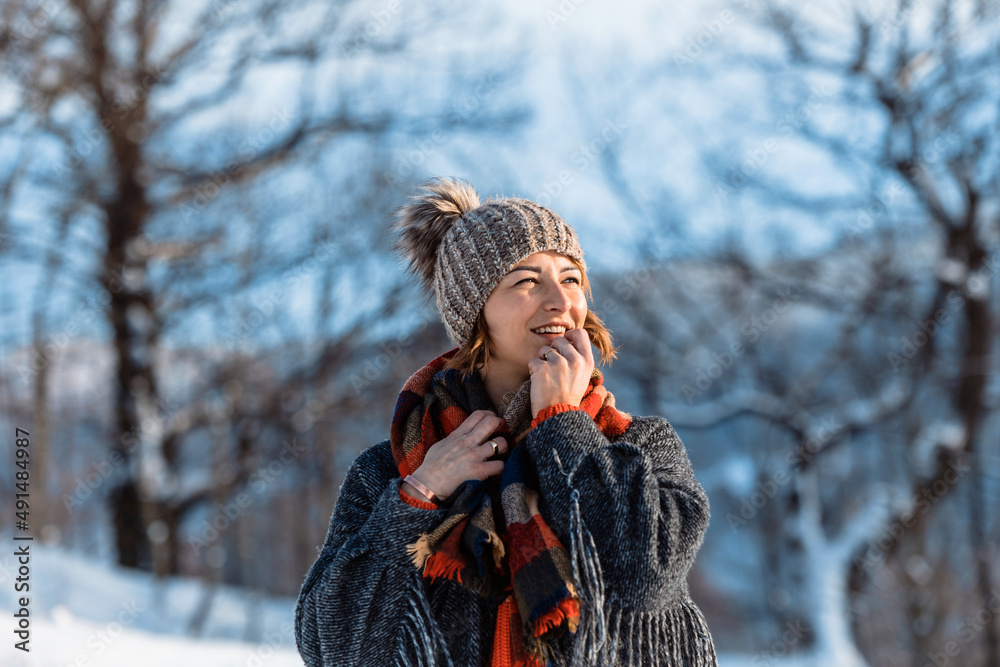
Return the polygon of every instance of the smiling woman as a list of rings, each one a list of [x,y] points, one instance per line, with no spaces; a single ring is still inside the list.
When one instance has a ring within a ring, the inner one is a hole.
[[[608,363],[616,357],[616,351],[612,346],[611,336],[598,316],[587,308],[591,290],[579,260],[549,250],[530,255],[513,266],[488,297],[478,318],[469,341],[448,362],[445,367],[462,369],[466,376],[477,370],[483,375],[487,392],[495,407],[501,405],[504,394],[517,389],[529,378],[528,363],[549,345],[572,329],[583,328],[601,353],[604,362]]]
[[[322,551],[307,575],[296,606],[296,641],[307,666],[423,665],[548,667],[558,665],[717,665],[715,649],[702,613],[689,596],[686,579],[709,522],[709,501],[694,475],[683,445],[667,419],[620,412],[595,363],[595,345],[606,363],[616,356],[608,330],[588,306],[590,293],[583,253],[573,229],[551,210],[520,197],[481,201],[469,183],[435,178],[399,212],[397,248],[428,291],[433,292],[453,348],[430,361],[408,378],[398,397],[388,439],[368,448],[355,460],[341,488]]]
[[[486,381],[488,393],[495,407],[500,405],[504,394],[512,388],[518,388],[527,378],[527,361],[535,356],[540,346],[550,342],[574,328],[583,328],[600,353],[604,364],[609,364],[618,356],[610,333],[596,313],[586,306],[592,298],[590,285],[582,261],[551,250],[531,255],[516,263],[488,297],[478,316],[468,339],[446,363],[446,368],[460,369],[465,379],[477,370]],[[538,342],[529,344],[518,353],[499,355],[501,359],[521,357],[525,364],[516,363],[496,370],[491,360],[497,357],[498,347],[505,348],[511,347],[503,338],[512,315],[525,309],[526,324],[514,326],[514,340],[526,334],[525,327],[539,335]],[[567,299],[575,299],[573,317],[560,319],[558,306],[547,315],[538,301],[547,298],[546,282],[565,284]],[[539,330],[542,324],[560,327],[543,334]],[[557,269],[561,281],[552,274]],[[548,274],[543,268],[549,266]]]

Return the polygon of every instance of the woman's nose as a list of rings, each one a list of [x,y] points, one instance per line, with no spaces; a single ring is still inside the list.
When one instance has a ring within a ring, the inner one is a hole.
[[[544,301],[545,307],[549,309],[556,308],[561,311],[568,310],[572,302],[566,288],[560,285],[556,285],[549,288],[546,293]]]

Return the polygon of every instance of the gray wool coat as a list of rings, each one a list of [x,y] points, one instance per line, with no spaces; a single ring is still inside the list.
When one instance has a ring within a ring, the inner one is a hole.
[[[703,614],[690,597],[685,579],[700,547],[711,515],[707,496],[694,475],[683,444],[666,418],[634,416],[626,432],[610,442],[585,411],[566,411],[543,420],[523,440],[537,468],[543,517],[570,552],[584,604],[580,627],[560,643],[560,665],[717,666],[715,648]],[[380,667],[394,665],[475,667],[487,665],[500,598],[484,598],[447,579],[425,584],[404,548],[442,520],[445,509],[421,509],[403,502],[399,495],[400,478],[387,439],[366,449],[355,459],[340,491],[321,553],[306,575],[295,609],[295,637],[300,654],[309,667]]]

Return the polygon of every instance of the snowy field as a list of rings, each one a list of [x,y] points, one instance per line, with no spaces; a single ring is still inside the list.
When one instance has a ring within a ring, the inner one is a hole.
[[[0,563],[0,608],[5,619],[0,665],[14,667],[175,667],[186,664],[195,667],[301,667],[303,663],[295,648],[293,630],[294,598],[261,598],[255,605],[245,591],[221,586],[217,591],[199,637],[192,637],[186,629],[202,597],[202,587],[197,580],[179,579],[155,587],[151,576],[110,566],[54,548],[32,543],[30,550],[30,654],[12,648],[13,613],[17,608],[14,586],[18,574],[14,548],[5,548]],[[8,533],[1,538],[6,545],[15,544]]]

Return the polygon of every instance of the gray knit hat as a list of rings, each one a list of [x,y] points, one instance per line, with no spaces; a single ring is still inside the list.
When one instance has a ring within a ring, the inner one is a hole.
[[[428,293],[433,289],[449,338],[459,348],[469,340],[479,313],[491,292],[513,265],[533,253],[552,250],[578,260],[585,271],[584,254],[574,230],[559,216],[547,208],[529,200],[515,197],[491,198],[482,204],[475,189],[467,182],[456,179],[434,178],[421,185],[408,204],[399,209],[393,231],[399,232],[393,250],[409,263],[409,270],[416,275]]]

